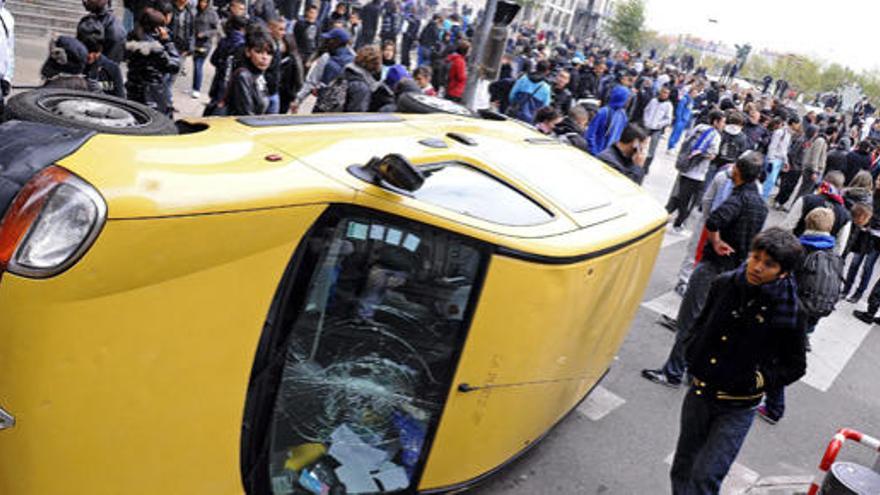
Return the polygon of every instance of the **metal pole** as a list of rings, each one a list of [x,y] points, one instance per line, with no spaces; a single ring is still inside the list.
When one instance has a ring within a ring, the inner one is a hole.
[[[463,102],[470,109],[474,110],[476,92],[480,78],[479,70],[483,56],[485,45],[489,38],[489,34],[497,7],[498,0],[487,0],[485,11],[472,47],[468,67],[467,79],[465,91],[463,95]]]

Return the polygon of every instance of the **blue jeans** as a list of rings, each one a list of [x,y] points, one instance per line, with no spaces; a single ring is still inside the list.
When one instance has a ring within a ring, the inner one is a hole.
[[[701,261],[695,268],[688,281],[687,289],[684,296],[676,319],[677,327],[675,342],[666,361],[662,367],[662,371],[670,381],[682,381],[686,368],[686,351],[687,345],[692,335],[692,328],[703,308],[712,283],[722,270],[714,264]],[[694,233],[695,237],[700,234]]]
[[[427,47],[419,46],[417,49],[417,66],[421,66],[426,64],[430,64],[431,49]]]
[[[193,91],[201,91],[203,81],[204,73],[204,65],[207,57],[199,57],[193,56],[193,85],[192,87]]]
[[[268,97],[269,103],[266,113],[268,115],[273,115],[279,113],[280,105],[280,95],[277,93]]]
[[[718,495],[722,483],[742,446],[754,419],[755,408],[747,407],[735,407],[697,396],[694,389],[689,389],[682,406],[679,437],[670,474],[673,495]]]
[[[123,14],[123,26],[126,33],[128,33],[132,31],[134,27],[134,14],[132,10],[125,8]]]
[[[667,147],[668,151],[674,149],[687,128],[688,122],[684,121],[676,121],[671,132],[668,142]]]
[[[783,161],[779,159],[768,160],[769,171],[763,185],[762,195],[765,201],[768,199],[770,194],[774,187],[783,165]]]
[[[867,288],[873,273],[874,267],[880,252],[872,249],[869,253],[853,253],[853,257],[849,267],[843,290],[844,295],[848,294],[853,285],[858,274],[859,268],[864,262],[864,266],[862,270],[862,277],[853,297],[860,298]]]

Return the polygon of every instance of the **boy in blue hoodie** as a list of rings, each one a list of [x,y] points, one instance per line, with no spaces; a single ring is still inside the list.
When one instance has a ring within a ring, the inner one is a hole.
[[[624,109],[630,96],[630,90],[626,86],[618,85],[612,89],[609,99],[609,103],[598,111],[583,135],[588,144],[588,150],[592,155],[597,156],[610,146],[618,141],[624,129],[628,123],[628,117]]]
[[[805,219],[805,232],[798,238],[804,251],[804,257],[800,267],[794,273],[796,281],[798,285],[797,290],[801,304],[799,309],[805,332],[804,340],[806,350],[810,350],[809,339],[809,334],[813,332],[818,322],[823,317],[811,313],[803,302],[811,298],[810,294],[817,290],[815,277],[806,267],[810,262],[809,258],[812,253],[823,251],[836,271],[833,276],[839,280],[842,274],[843,265],[842,261],[834,252],[836,239],[831,233],[835,218],[833,210],[829,208],[819,207],[809,212]],[[768,388],[764,402],[758,409],[759,417],[771,424],[775,424],[782,418],[785,408],[784,387]]]

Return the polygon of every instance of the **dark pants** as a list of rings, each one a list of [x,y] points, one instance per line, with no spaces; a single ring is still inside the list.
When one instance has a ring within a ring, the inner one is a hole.
[[[677,328],[674,344],[667,359],[662,368],[663,373],[672,381],[682,381],[686,368],[685,354],[688,342],[692,335],[692,328],[703,308],[711,285],[715,278],[722,272],[721,268],[710,262],[700,262],[696,267],[691,275],[676,318]]]
[[[670,475],[673,495],[713,495],[718,494],[723,481],[740,450],[754,419],[755,409],[751,407],[735,407],[698,396],[692,388],[687,394],[682,405],[679,436]]]
[[[864,265],[862,269],[862,276],[860,282],[852,296],[857,299],[860,298],[867,288],[873,273],[874,267],[877,259],[880,255],[880,251],[872,249],[867,253],[853,253],[853,257],[851,261],[845,282],[843,292],[844,295],[848,294],[854,284],[859,271],[860,266]]]
[[[666,210],[670,213],[677,210],[678,214],[674,223],[674,227],[681,227],[687,219],[692,209],[699,199],[699,194],[702,189],[703,182],[679,175],[678,182],[678,189],[677,194],[671,196],[666,206]]]
[[[414,40],[407,36],[403,36],[401,44],[401,55],[400,62],[408,71],[411,70],[411,54]]]
[[[868,299],[868,307],[867,311],[874,316],[880,308],[880,280],[877,281],[872,289]]]
[[[814,179],[814,172],[806,170],[804,170],[801,177],[802,178],[801,185],[795,197],[795,199],[799,198],[806,195],[813,194],[817,186],[817,183]]]
[[[785,205],[790,198],[796,186],[801,175],[801,172],[796,170],[790,170],[787,172],[782,172],[780,175],[780,184],[775,201],[780,206]]]

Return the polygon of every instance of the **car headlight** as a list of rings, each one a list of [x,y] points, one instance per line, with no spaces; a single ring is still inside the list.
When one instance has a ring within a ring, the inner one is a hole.
[[[44,278],[59,274],[74,264],[91,245],[104,223],[106,216],[106,205],[102,197],[92,186],[60,167],[53,166],[45,169],[32,178],[18,194],[0,224],[0,271],[4,270],[27,277]]]

